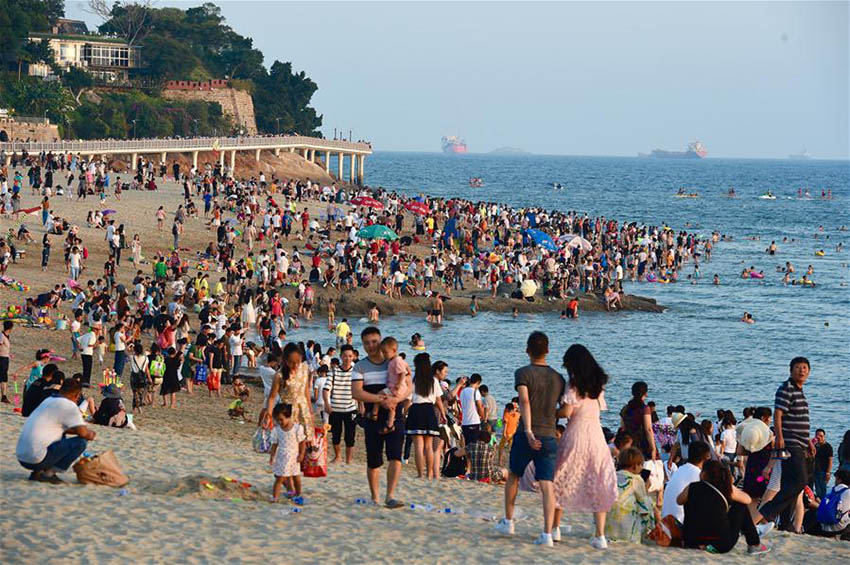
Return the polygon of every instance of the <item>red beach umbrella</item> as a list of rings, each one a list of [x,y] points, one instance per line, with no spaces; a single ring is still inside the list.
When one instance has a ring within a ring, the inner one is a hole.
[[[411,201],[405,204],[405,208],[411,212],[415,214],[422,215],[426,215],[429,213],[429,209],[424,203],[416,201]]]
[[[351,199],[350,203],[355,206],[363,206],[371,208],[378,210],[383,210],[384,207],[382,203],[375,199],[367,196],[359,196]]]

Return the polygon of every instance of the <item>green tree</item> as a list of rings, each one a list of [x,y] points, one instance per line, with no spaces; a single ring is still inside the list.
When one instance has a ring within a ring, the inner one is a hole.
[[[71,92],[78,105],[80,102],[80,97],[85,90],[91,88],[94,84],[94,80],[90,74],[76,67],[71,67],[61,76],[61,81]]]
[[[293,73],[292,64],[275,61],[268,75],[255,80],[258,87],[254,97],[255,113],[259,130],[269,133],[277,132],[277,119],[280,118],[280,132],[292,131],[305,135],[315,135],[322,122],[322,117],[317,115],[315,110],[308,105],[318,86],[303,72]]]

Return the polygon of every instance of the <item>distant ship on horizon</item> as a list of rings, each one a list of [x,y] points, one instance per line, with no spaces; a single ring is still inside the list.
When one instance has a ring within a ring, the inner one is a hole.
[[[467,153],[467,144],[457,136],[444,136],[442,139],[442,152],[449,154],[463,154]]]
[[[788,156],[789,161],[790,160],[810,160],[811,158],[806,149],[802,149],[804,150],[800,153],[798,154],[792,154]]]
[[[687,150],[683,152],[670,151],[659,149],[653,150],[650,154],[640,153],[637,155],[641,157],[668,158],[687,159],[702,159],[708,154],[707,150],[700,140],[688,144]]]

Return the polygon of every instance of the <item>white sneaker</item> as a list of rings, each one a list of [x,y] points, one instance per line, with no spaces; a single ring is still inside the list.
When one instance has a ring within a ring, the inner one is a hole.
[[[552,529],[552,531],[551,535],[553,542],[560,542],[561,540],[561,531],[560,527],[556,527]]]
[[[764,537],[774,529],[775,523],[771,521],[762,523],[756,526],[757,534],[758,532],[759,537]]]
[[[594,549],[607,549],[608,545],[607,541],[604,535],[599,537],[591,537],[590,544]]]
[[[503,518],[496,524],[495,528],[497,532],[503,535],[513,535],[515,530],[514,524],[513,520],[509,520],[505,518]]]
[[[534,542],[535,545],[542,545],[548,547],[553,547],[554,543],[553,542],[553,538],[552,534],[541,533],[540,535]]]

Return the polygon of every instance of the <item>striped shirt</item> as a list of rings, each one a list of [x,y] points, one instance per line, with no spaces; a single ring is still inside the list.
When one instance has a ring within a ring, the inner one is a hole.
[[[388,374],[388,362],[384,361],[378,365],[374,363],[366,357],[356,363],[353,370],[352,380],[356,381],[358,380],[363,381],[363,387],[379,385],[385,387],[387,382]]]
[[[777,390],[775,397],[775,410],[782,410],[782,433],[786,447],[806,449],[808,445],[810,429],[808,402],[801,387],[798,386],[789,378]]]
[[[335,368],[331,370],[325,382],[323,389],[329,391],[330,403],[333,412],[353,412],[356,408],[356,404],[352,396],[352,389],[351,385],[352,375],[352,368],[346,371],[339,368]]]

